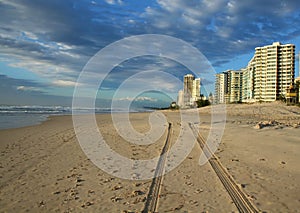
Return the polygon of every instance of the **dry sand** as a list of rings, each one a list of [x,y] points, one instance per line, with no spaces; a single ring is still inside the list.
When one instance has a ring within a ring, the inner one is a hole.
[[[74,133],[71,116],[52,117],[41,125],[0,131],[0,212],[121,212],[125,211],[140,212],[144,206],[151,180],[126,180],[117,178],[102,171],[93,164],[82,151]],[[226,126],[222,141],[217,151],[217,155],[236,181],[251,198],[260,210],[268,212],[298,212],[300,208],[300,154],[300,122],[300,107],[288,107],[280,103],[270,104],[234,105],[227,105],[227,119]],[[159,212],[238,212],[231,199],[209,164],[199,166],[198,161],[201,151],[197,143],[186,159],[176,168],[164,176],[159,203]],[[155,157],[160,153],[165,139],[165,134],[160,137],[156,143],[144,146],[129,143],[122,138],[115,129],[108,114],[97,116],[98,126],[108,144],[117,152],[131,159],[146,159]],[[132,124],[136,130],[143,133],[150,129],[148,122],[149,113],[135,113],[130,116]],[[179,136],[179,130],[184,127],[180,122],[180,112],[173,112],[163,111],[174,125],[173,143]],[[210,122],[210,106],[199,110],[201,121],[200,130],[203,135],[207,135]],[[198,110],[190,110],[191,114],[196,116]]]

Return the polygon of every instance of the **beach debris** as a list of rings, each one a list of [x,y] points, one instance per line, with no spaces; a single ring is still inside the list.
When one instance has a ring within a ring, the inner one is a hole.
[[[234,161],[239,162],[239,159],[233,159],[230,161]]]
[[[56,195],[62,193],[60,191],[56,191],[52,193]]]
[[[280,123],[274,120],[269,120],[271,121],[262,121],[258,123],[254,126],[254,129],[261,129],[265,127],[269,127],[279,125]]]
[[[254,126],[254,129],[261,129],[261,125],[259,124],[258,124]]]
[[[261,129],[265,127],[274,127],[276,129],[281,129],[285,127],[289,127],[298,128],[300,127],[300,122],[292,123],[289,121],[284,121],[280,122],[273,120],[269,121],[261,121],[257,123],[254,127],[254,129]]]

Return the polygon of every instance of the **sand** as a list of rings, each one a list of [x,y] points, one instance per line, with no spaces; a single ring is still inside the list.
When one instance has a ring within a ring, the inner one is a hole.
[[[82,150],[75,135],[71,116],[54,116],[41,125],[0,131],[0,212],[135,212],[141,212],[144,206],[151,180],[126,180],[107,173],[95,166]],[[300,208],[300,154],[300,122],[300,107],[288,107],[278,102],[270,104],[227,105],[227,122],[222,141],[216,153],[224,165],[260,210],[268,212],[297,212]],[[164,176],[159,202],[159,212],[237,212],[236,208],[228,194],[209,164],[200,166],[198,162],[201,151],[196,142],[190,153],[181,164]],[[129,159],[147,159],[155,157],[160,154],[166,135],[162,134],[154,144],[144,145],[137,145],[129,142],[122,138],[115,129],[109,114],[97,115],[97,123],[103,136],[112,149]],[[134,113],[130,115],[133,127],[141,133],[146,133],[151,128],[148,122],[149,113]],[[192,110],[188,112],[193,116],[200,115],[201,120],[200,127],[201,134],[207,136],[210,124],[210,107],[206,107],[199,110]],[[186,127],[180,123],[180,112],[168,111],[163,111],[169,121],[173,123],[172,145],[179,137],[179,130]]]

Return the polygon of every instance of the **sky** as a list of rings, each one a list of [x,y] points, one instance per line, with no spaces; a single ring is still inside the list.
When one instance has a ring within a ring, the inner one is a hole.
[[[203,54],[215,72],[220,72],[230,69],[239,69],[245,67],[254,54],[255,47],[268,45],[278,41],[284,44],[291,43],[296,44],[296,57],[300,50],[300,1],[290,0],[147,0],[92,0],[53,0],[49,1],[39,0],[0,0],[0,104],[11,105],[71,105],[75,87],[81,85],[98,84],[96,97],[99,104],[108,105],[111,99],[121,102],[126,101],[146,102],[159,105],[160,101],[168,102],[176,99],[176,94],[182,87],[182,78],[184,74],[204,72],[206,68],[199,66],[199,70],[190,70],[185,64],[159,54],[155,55],[144,55],[125,59],[119,63],[114,65],[110,72],[104,76],[103,71],[104,64],[98,64],[92,68],[94,75],[87,78],[85,82],[77,82],[82,71],[91,67],[91,62],[100,51],[121,40],[134,36],[158,34],[178,39],[190,45]],[[213,92],[213,89],[206,85],[211,84],[214,76],[211,72],[211,77],[202,79],[202,93]],[[146,50],[153,48],[154,43],[144,41],[142,48]],[[112,52],[113,57],[118,57],[122,49],[117,49]],[[299,76],[297,56],[295,75]],[[182,47],[175,45],[172,47],[175,52]],[[135,51],[136,47],[128,46],[127,50]],[[125,81],[129,85],[121,87]],[[160,54],[163,50],[158,48]],[[140,92],[133,90],[138,88]]]

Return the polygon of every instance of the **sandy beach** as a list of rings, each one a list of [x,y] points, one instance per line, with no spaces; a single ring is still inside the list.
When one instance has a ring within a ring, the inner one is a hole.
[[[116,177],[101,170],[91,162],[82,150],[75,135],[71,116],[54,116],[40,125],[0,131],[0,212],[141,212],[144,207],[150,185],[152,180],[128,180]],[[227,105],[227,116],[226,125],[222,141],[216,153],[222,163],[259,210],[267,212],[298,212],[300,208],[300,154],[300,108],[295,106],[288,106],[278,102],[270,104],[261,104],[241,105],[233,104]],[[191,151],[182,163],[164,176],[159,198],[158,212],[238,212],[234,203],[209,163],[200,166],[198,162],[202,150],[196,142]],[[130,143],[120,136],[113,123],[109,114],[97,115],[97,124],[105,140],[113,150],[130,159],[147,159],[157,157],[162,149],[166,137],[164,133],[154,144],[140,145]],[[143,134],[151,128],[148,122],[150,113],[132,113],[129,118],[135,130]],[[200,132],[206,137],[209,131],[211,106],[195,110],[189,110],[191,115],[200,116]],[[180,134],[180,129],[184,128],[178,111],[162,111],[167,121],[173,123],[172,146]]]

